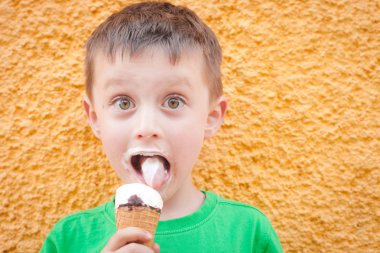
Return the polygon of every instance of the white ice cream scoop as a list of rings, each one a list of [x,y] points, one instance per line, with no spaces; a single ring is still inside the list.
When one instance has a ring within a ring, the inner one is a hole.
[[[117,208],[121,205],[123,205],[128,204],[128,200],[133,196],[135,195],[140,198],[142,202],[148,206],[160,209],[162,209],[163,205],[163,201],[160,195],[157,191],[150,187],[146,185],[139,183],[133,183],[131,184],[125,184],[121,186],[116,190],[115,201],[115,208]]]

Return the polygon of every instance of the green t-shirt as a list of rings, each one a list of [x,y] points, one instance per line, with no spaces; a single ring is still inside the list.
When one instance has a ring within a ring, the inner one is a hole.
[[[257,209],[249,205],[228,200],[210,192],[205,192],[206,200],[199,210],[190,215],[181,218],[159,222],[154,240],[160,245],[161,253],[172,252],[190,253],[199,252],[261,252],[272,253],[283,252],[280,242],[269,220]],[[100,252],[107,243],[110,238],[116,231],[114,208],[113,200],[112,200],[96,208],[72,214],[58,222],[47,237],[40,252]]]

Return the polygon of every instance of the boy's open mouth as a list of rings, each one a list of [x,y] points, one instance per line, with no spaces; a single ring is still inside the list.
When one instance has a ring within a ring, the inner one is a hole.
[[[138,153],[131,156],[130,161],[133,168],[137,174],[144,183],[148,185],[157,190],[161,188],[165,184],[167,183],[170,177],[169,172],[170,174],[170,163],[167,158],[159,154],[155,153]]]
[[[148,155],[136,154],[138,155],[133,155],[131,158],[131,163],[136,172],[140,174],[141,175],[143,174],[142,169],[142,164],[149,158],[156,158],[160,160],[163,165],[166,172],[167,173],[169,172],[170,168],[170,164],[166,158],[162,156],[158,155]]]

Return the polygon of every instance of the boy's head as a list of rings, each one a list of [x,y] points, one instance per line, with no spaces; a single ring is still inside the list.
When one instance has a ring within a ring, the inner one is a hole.
[[[222,123],[227,104],[222,94],[220,75],[221,51],[215,35],[194,13],[185,8],[157,2],[133,5],[112,16],[97,28],[87,44],[86,68],[87,72],[87,95],[84,101],[84,105],[92,130],[102,142],[104,151],[113,167],[124,182],[139,182],[147,184],[159,190],[165,201],[176,196],[188,196],[194,189],[191,178],[191,172],[205,139],[214,135]]]
[[[98,53],[102,53],[109,59],[113,61],[118,53],[124,56],[133,57],[148,49],[155,48],[161,48],[166,52],[172,64],[176,64],[184,51],[191,49],[197,49],[202,52],[204,59],[203,74],[209,87],[210,95],[210,100],[214,100],[222,95],[223,92],[220,69],[222,58],[221,48],[215,35],[209,27],[192,11],[186,7],[176,6],[169,3],[153,2],[146,2],[132,5],[125,8],[119,12],[112,15],[95,30],[89,39],[86,45],[87,52],[85,61],[86,77],[86,92],[89,98],[92,99],[92,89],[94,78],[94,58]]]

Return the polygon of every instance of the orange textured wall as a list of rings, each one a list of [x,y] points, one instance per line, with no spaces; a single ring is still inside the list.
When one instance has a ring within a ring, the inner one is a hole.
[[[312,1],[240,1],[226,0],[196,1],[173,1],[194,9],[213,29],[220,39],[224,52],[223,78],[230,105],[225,124],[218,136],[206,143],[194,172],[194,180],[199,188],[213,190],[221,195],[257,206],[269,217],[278,233],[286,252],[375,252],[380,245],[380,2],[371,0],[351,1],[338,0]],[[1,0],[0,5],[0,81],[1,107],[0,130],[0,200],[1,252],[36,252],[49,231],[58,219],[72,212],[93,207],[109,199],[119,182],[103,154],[99,141],[93,137],[82,110],[84,43],[94,28],[109,15],[130,1],[106,1],[94,0],[72,1],[19,1]]]

